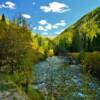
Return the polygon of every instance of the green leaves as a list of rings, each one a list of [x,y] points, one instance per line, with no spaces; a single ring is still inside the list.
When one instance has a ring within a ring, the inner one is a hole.
[[[89,51],[100,50],[100,45],[99,47],[100,39],[99,35],[100,33],[100,7],[98,7],[98,8],[89,13],[84,16],[74,24],[69,27],[59,35],[56,37],[54,41],[55,41],[55,44],[60,45],[61,45],[60,49],[67,48],[67,50],[72,51]],[[63,45],[66,44],[68,45]],[[63,44],[62,42],[63,40]]]

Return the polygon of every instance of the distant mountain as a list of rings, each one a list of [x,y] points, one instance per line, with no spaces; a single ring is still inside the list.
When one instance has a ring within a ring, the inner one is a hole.
[[[57,45],[57,49],[63,51],[69,50],[70,51],[77,51],[84,50],[89,51],[100,50],[100,7],[99,7],[94,10],[85,15],[74,24],[69,27],[62,32],[61,34],[56,37],[54,41],[56,44]]]

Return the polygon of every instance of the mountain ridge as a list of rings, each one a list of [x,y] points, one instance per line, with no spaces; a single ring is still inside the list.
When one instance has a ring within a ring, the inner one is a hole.
[[[100,6],[98,7],[94,10],[90,11],[86,14],[84,15],[73,24],[68,27],[63,31],[62,30],[61,34],[58,35],[58,36],[62,34],[63,32],[72,27],[74,26],[72,25],[75,25],[81,21],[82,21],[82,19],[87,17],[87,15],[92,15],[91,14],[91,12],[95,12],[95,10],[97,14],[98,12],[100,17]],[[94,13],[92,16],[93,18],[93,15],[95,15]],[[99,19],[100,19],[100,18],[99,17]],[[90,16],[90,17],[91,17],[91,16]]]
[[[57,36],[54,40],[56,44],[57,46],[58,44],[58,46],[62,44],[65,45],[70,46],[65,48],[65,49],[67,48],[71,48],[69,49],[73,48],[72,45],[77,45],[73,42],[76,42],[75,39],[74,38],[80,37],[80,38],[84,37],[83,35],[85,34],[88,39],[91,39],[88,41],[87,42],[93,41],[92,42],[94,41],[94,38],[96,42],[98,40],[99,43],[99,40],[95,38],[97,38],[100,37],[97,35],[100,35],[100,6],[98,7],[95,9],[86,14],[82,17],[76,22],[67,28]],[[98,47],[98,50],[100,50],[100,46],[97,47],[97,45],[96,48],[92,50],[91,48],[92,51],[97,49]],[[82,44],[78,44],[77,47],[80,49],[81,47],[78,46]],[[77,51],[81,51],[79,50],[74,50]],[[78,43],[78,39],[77,40],[76,38],[77,42]],[[64,41],[63,42],[63,43],[60,42]],[[97,44],[95,43],[94,43],[95,45]],[[73,49],[72,51],[74,51]]]

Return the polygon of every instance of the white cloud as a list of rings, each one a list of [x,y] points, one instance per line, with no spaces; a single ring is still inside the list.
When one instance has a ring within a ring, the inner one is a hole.
[[[31,15],[27,14],[22,14],[22,18],[23,17],[27,19],[30,19],[31,17]]]
[[[62,29],[58,32],[54,33],[57,35],[58,35],[65,30],[64,28]]]
[[[42,35],[46,35],[45,36],[49,34],[47,32],[43,32],[45,33],[42,33]]]
[[[64,29],[66,25],[66,21],[65,20],[61,20],[58,22],[54,24],[52,24],[47,21],[43,19],[44,20],[41,20],[38,22],[39,26],[37,26],[33,27],[34,32],[36,29],[36,31],[40,31],[42,35],[49,36],[51,34],[48,34],[49,31],[54,30],[54,32],[55,30],[54,35],[57,35],[61,33]],[[61,31],[58,31],[59,30]]]
[[[57,25],[53,25],[53,28],[56,29],[59,27]]]
[[[60,20],[60,22],[53,25],[53,28],[57,29],[57,28],[66,26],[66,24],[65,20]]]
[[[43,31],[47,31],[52,29],[52,24],[49,23],[45,20],[41,20],[38,22],[40,25],[38,28],[38,29]]]
[[[10,10],[16,9],[16,4],[12,2],[8,1],[7,0],[4,4],[0,4],[0,8],[5,8],[12,9]]]
[[[58,35],[61,33],[59,32],[54,33],[57,35]]]
[[[40,25],[39,27],[38,25],[38,30],[45,31],[51,30],[53,27],[53,25],[49,23],[45,20],[42,20],[38,22]]]
[[[64,27],[66,24],[65,20],[62,20],[58,23],[56,24],[59,26],[60,26]]]
[[[31,3],[34,5],[37,3],[35,2]]]
[[[70,11],[71,10],[68,5],[67,5],[64,3],[57,2],[54,2],[50,3],[48,5],[42,6],[41,5],[40,9],[45,12],[49,12],[62,13],[68,11]]]
[[[46,32],[52,30],[53,29],[57,29],[62,28],[66,26],[66,24],[65,20],[61,20],[57,23],[53,24],[50,23],[45,20],[41,20],[38,22],[39,26],[38,27],[34,27],[33,30],[38,30]]]
[[[45,20],[40,20],[38,23],[42,25],[46,25],[47,23],[47,21]]]
[[[48,23],[45,28],[48,30],[51,30],[52,28],[52,24]]]
[[[38,30],[43,31],[48,31],[44,28],[46,27],[40,26],[38,26]]]
[[[37,27],[33,27],[33,30],[37,30]]]

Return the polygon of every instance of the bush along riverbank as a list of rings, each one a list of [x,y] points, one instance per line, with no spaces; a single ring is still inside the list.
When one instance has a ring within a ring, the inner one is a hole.
[[[87,52],[89,53],[85,52],[81,52],[78,57],[78,58],[80,62],[84,67],[86,71],[95,77],[97,77],[100,81],[100,52],[89,52],[91,53]]]

